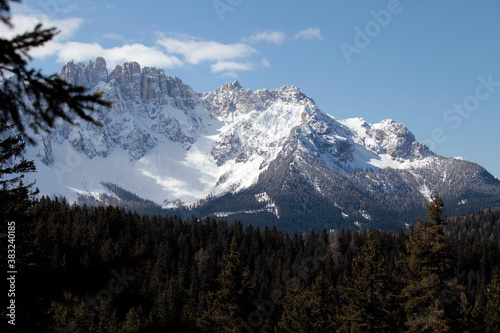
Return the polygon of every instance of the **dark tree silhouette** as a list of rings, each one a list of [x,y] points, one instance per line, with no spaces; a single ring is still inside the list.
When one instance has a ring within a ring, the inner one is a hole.
[[[33,138],[28,135],[26,125],[36,133],[41,130],[48,131],[53,127],[55,120],[59,118],[72,123],[71,113],[75,113],[83,119],[98,125],[97,121],[91,115],[97,105],[109,107],[112,103],[102,99],[102,93],[89,94],[86,88],[72,85],[61,79],[56,75],[49,76],[42,74],[40,70],[30,69],[27,64],[30,59],[29,53],[31,49],[41,46],[52,39],[58,32],[55,28],[43,29],[40,23],[33,30],[9,39],[0,38],[0,195],[2,206],[0,213],[1,221],[15,218],[19,220],[19,213],[26,211],[29,206],[30,197],[37,192],[30,190],[33,184],[23,184],[22,180],[24,173],[36,171],[34,163],[23,158],[22,153],[25,146],[25,140],[35,143]],[[0,0],[0,22],[12,28],[9,3],[19,0]]]
[[[19,131],[33,143],[33,138],[27,136],[26,126],[23,122],[22,115],[28,115],[30,120],[28,126],[36,133],[41,130],[49,131],[58,117],[72,124],[71,111],[86,121],[99,125],[97,121],[92,117],[96,105],[110,106],[111,102],[104,100],[100,92],[89,94],[86,88],[72,85],[55,75],[44,75],[40,70],[30,69],[27,62],[31,59],[29,53],[31,49],[41,46],[55,37],[59,33],[56,28],[44,29],[40,23],[33,30],[9,39],[0,38],[0,82],[0,116],[10,123],[14,124]],[[8,26],[12,27],[9,2],[20,2],[17,0],[0,0],[0,21]]]
[[[5,139],[0,137],[0,201],[2,204],[0,208],[0,221],[5,223],[8,219],[19,221],[24,220],[22,218],[29,207],[32,198],[39,191],[31,189],[34,183],[23,184],[24,173],[29,172],[34,172],[36,169],[33,161],[29,161],[21,156],[25,146],[21,135],[7,136]],[[14,126],[5,124],[7,123],[0,117],[0,135],[7,132],[11,131]]]
[[[460,296],[459,287],[452,274],[451,263],[447,250],[447,245],[449,237],[445,234],[444,229],[446,217],[444,215],[444,201],[436,194],[428,207],[428,221],[418,220],[416,233],[407,241],[408,257],[408,283],[402,292],[407,298],[405,306],[408,315],[407,324],[411,332],[444,332],[452,330],[452,312],[456,308]]]

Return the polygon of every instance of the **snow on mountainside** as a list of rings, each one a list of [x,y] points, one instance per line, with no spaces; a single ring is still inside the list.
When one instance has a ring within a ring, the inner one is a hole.
[[[276,89],[244,90],[237,81],[226,84],[212,92],[202,93],[195,92],[178,78],[169,77],[161,69],[142,67],[136,63],[125,63],[108,72],[104,58],[86,64],[70,62],[62,68],[60,76],[71,83],[87,87],[92,91],[102,91],[106,99],[115,101],[111,109],[103,109],[95,116],[104,125],[100,127],[75,119],[76,127],[59,121],[51,134],[39,135],[39,146],[27,148],[27,157],[35,160],[38,171],[34,176],[42,193],[64,195],[72,202],[82,195],[101,200],[104,194],[115,196],[103,183],[112,183],[145,199],[170,207],[207,198],[212,199],[256,189],[247,197],[256,202],[260,193],[266,193],[273,208],[283,216],[279,199],[290,195],[290,179],[296,179],[295,189],[302,189],[296,196],[304,196],[303,191],[309,191],[329,205],[343,200],[360,201],[351,211],[342,213],[369,221],[373,215],[368,208],[390,203],[394,195],[417,201],[421,207],[435,191],[446,191],[444,185],[461,187],[448,192],[464,197],[452,198],[462,202],[481,191],[488,196],[500,196],[500,184],[482,168],[470,162],[444,158],[436,155],[418,141],[406,127],[391,120],[384,120],[377,124],[370,124],[359,118],[338,120],[320,110],[311,98],[294,86],[286,86]],[[356,189],[347,199],[338,197],[345,188]],[[266,211],[263,207],[241,207],[240,211]],[[280,189],[270,184],[281,181]]]
[[[82,194],[90,194],[97,197],[99,193],[109,193],[100,183],[104,181],[114,183],[142,197],[161,204],[177,201],[193,201],[210,195],[215,196],[247,187],[256,182],[260,171],[276,156],[291,128],[300,124],[303,107],[313,107],[311,100],[303,105],[294,103],[305,98],[297,88],[287,87],[272,91],[262,90],[255,93],[244,91],[237,82],[226,84],[215,91],[206,94],[196,93],[179,79],[166,76],[163,71],[153,68],[142,68],[136,63],[127,63],[117,67],[108,75],[104,59],[99,58],[87,65],[70,62],[63,67],[60,76],[71,83],[88,87],[93,91],[103,91],[106,99],[115,101],[111,110],[102,109],[97,118],[104,126],[100,127],[78,121],[74,127],[64,123],[58,124],[52,134],[42,136],[38,147],[29,150],[29,157],[39,161],[38,185],[43,193],[65,195],[72,201]]]

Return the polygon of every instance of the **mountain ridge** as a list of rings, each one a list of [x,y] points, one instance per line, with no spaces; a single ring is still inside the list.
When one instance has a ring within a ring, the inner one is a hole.
[[[265,218],[271,223],[286,219],[291,221],[304,220],[311,211],[317,211],[312,222],[302,223],[299,229],[308,226],[335,228],[343,226],[351,228],[377,226],[381,217],[392,211],[396,217],[421,211],[433,193],[440,193],[452,204],[454,214],[479,209],[486,203],[500,203],[500,182],[476,163],[438,156],[417,140],[406,126],[389,119],[371,125],[361,118],[338,119],[324,112],[301,90],[291,85],[275,89],[245,90],[238,81],[228,82],[211,92],[197,93],[179,78],[167,76],[163,70],[141,66],[134,62],[117,65],[110,73],[102,57],[86,64],[70,62],[63,66],[59,77],[73,84],[85,86],[91,91],[102,91],[105,98],[116,101],[110,110],[102,109],[96,116],[102,127],[75,119],[75,126],[59,122],[51,133],[38,136],[39,146],[27,148],[27,157],[35,160],[39,173],[38,184],[42,193],[63,195],[72,201],[85,196],[102,203],[103,195],[117,197],[104,183],[114,184],[129,192],[168,208],[186,209],[195,206],[199,214],[231,213],[230,207],[240,207],[230,216],[248,212],[266,212],[274,216]],[[387,227],[402,227],[409,222],[390,219]],[[215,207],[213,203],[222,201],[221,207]],[[243,197],[247,205],[238,202]],[[267,198],[260,203],[257,198]]]

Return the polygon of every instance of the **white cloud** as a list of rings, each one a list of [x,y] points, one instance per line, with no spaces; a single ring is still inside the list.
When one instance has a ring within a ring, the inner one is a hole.
[[[64,49],[64,47],[65,43],[63,43],[56,41],[50,41],[48,42],[42,46],[36,48],[32,48],[29,53],[30,56],[34,58],[43,58],[57,54],[60,50]]]
[[[243,63],[232,61],[217,61],[216,63],[211,65],[211,68],[212,72],[224,72],[245,71],[249,71],[254,69],[254,65],[253,64],[249,62]]]
[[[211,71],[216,73],[223,72],[221,76],[226,77],[237,77],[237,71],[249,71],[254,70],[254,64],[249,62],[244,63],[233,61],[217,61],[216,63],[211,65]]]
[[[256,49],[245,43],[238,43],[226,44],[215,41],[203,41],[187,35],[176,35],[172,37],[166,37],[161,33],[157,33],[156,45],[148,46],[137,43],[128,43],[117,47],[107,48],[96,42],[92,43],[86,43],[74,41],[74,36],[85,22],[79,18],[70,18],[59,20],[54,20],[43,14],[39,15],[26,6],[23,13],[13,15],[11,21],[15,27],[11,29],[4,25],[0,26],[0,37],[9,38],[33,29],[38,23],[42,23],[45,28],[55,27],[61,32],[52,40],[39,47],[30,50],[30,56],[34,58],[45,58],[49,56],[55,56],[58,62],[65,63],[71,60],[79,62],[85,62],[101,56],[105,58],[109,69],[116,65],[130,61],[136,61],[144,66],[168,68],[181,67],[185,63],[195,64],[209,63],[211,72],[221,73],[223,75],[236,76],[236,71],[249,71],[255,68],[254,64],[243,60],[259,52]],[[112,33],[102,35],[106,39],[123,40],[123,36]]]
[[[301,31],[294,36],[295,39],[315,39],[319,40],[323,39],[320,29],[314,28],[310,28]]]
[[[78,30],[84,22],[81,18],[70,18],[59,20],[54,20],[43,14],[15,14],[11,16],[12,29],[5,25],[0,25],[0,37],[9,39],[21,34],[32,31],[37,25],[41,23],[44,29],[55,27],[59,33],[51,40],[41,46],[31,49],[29,53],[31,57],[38,58],[42,58],[56,54],[65,47],[65,41],[71,38]],[[27,7],[23,8],[28,11]]]
[[[283,43],[285,41],[286,37],[284,33],[280,31],[265,31],[267,32],[263,32],[252,35],[249,37],[245,39],[251,43],[255,43],[263,41],[265,42],[278,44],[279,45]]]
[[[183,56],[188,63],[197,64],[206,61],[219,61],[245,58],[257,52],[257,50],[243,43],[225,44],[213,41],[197,41],[193,39],[160,38],[157,43],[165,48],[170,53],[179,54]]]
[[[36,15],[38,16],[20,14],[12,15],[11,22],[14,27],[10,28],[4,24],[0,25],[0,36],[3,38],[11,38],[17,35],[25,33],[33,30],[37,24],[42,23],[44,28],[49,28],[56,27],[60,33],[55,36],[54,40],[65,40],[72,36],[80,27],[84,21],[79,18],[69,18],[61,20],[53,20],[45,15]]]
[[[67,42],[57,53],[59,62],[66,62],[71,60],[80,61],[84,61],[101,56],[105,58],[108,68],[112,68],[119,64],[131,61],[135,61],[144,66],[169,68],[180,67],[184,64],[181,60],[174,56],[166,54],[157,48],[146,46],[142,44],[127,44],[117,47],[106,49],[96,43],[91,44],[74,42]]]
[[[268,59],[262,58],[261,63],[263,67],[271,67],[271,63],[267,60]]]

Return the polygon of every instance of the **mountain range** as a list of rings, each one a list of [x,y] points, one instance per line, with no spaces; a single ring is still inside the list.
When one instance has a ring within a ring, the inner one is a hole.
[[[35,161],[38,173],[28,176],[35,180],[42,194],[64,196],[70,201],[93,204],[114,204],[131,208],[201,217],[210,216],[241,220],[261,226],[273,224],[286,231],[307,231],[311,229],[403,228],[415,222],[416,216],[425,217],[425,208],[435,193],[445,200],[448,215],[471,213],[480,209],[500,205],[500,181],[477,164],[457,158],[439,156],[417,140],[406,126],[389,119],[371,125],[361,118],[339,119],[319,109],[313,100],[297,87],[287,85],[277,89],[246,90],[236,81],[227,83],[211,92],[196,92],[179,78],[167,76],[161,69],[140,66],[137,62],[123,63],[109,72],[102,57],[86,64],[71,62],[64,65],[59,75],[68,82],[88,88],[92,92],[101,91],[106,99],[114,101],[112,108],[100,108],[94,117],[103,125],[99,126],[74,118],[74,125],[58,121],[52,132],[35,135],[38,145],[27,147],[26,157]]]

